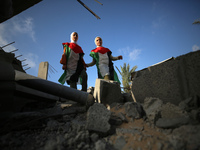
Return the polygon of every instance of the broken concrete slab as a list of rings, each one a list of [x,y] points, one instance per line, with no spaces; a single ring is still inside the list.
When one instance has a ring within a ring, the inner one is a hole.
[[[94,103],[94,105],[89,108],[87,113],[87,117],[86,128],[87,129],[91,131],[95,131],[103,133],[107,133],[110,129],[110,125],[108,121],[109,121],[111,114],[112,113],[108,110],[106,108],[103,104],[98,103]]]
[[[118,103],[123,102],[123,97],[121,93],[121,89],[119,84],[117,84],[119,83],[114,81],[101,79],[96,79],[94,94],[94,97],[98,103],[101,103],[105,105],[105,106],[108,105],[112,104],[112,103],[116,102]]]
[[[144,102],[143,107],[146,113],[147,117],[150,122],[155,122],[158,115],[159,115],[158,113],[160,110],[163,104],[163,101],[158,98],[150,97],[146,97],[148,98],[145,98]]]
[[[188,124],[190,120],[188,113],[177,106],[173,104],[169,103],[165,104],[164,104],[158,113],[159,113],[159,117],[156,122],[156,126],[162,128],[176,128],[182,125]]]
[[[185,125],[189,123],[189,117],[178,117],[174,118],[159,118],[157,122],[156,121],[156,126],[160,128],[174,128],[181,127],[179,126]]]
[[[143,117],[144,115],[145,117],[145,113],[142,106],[138,103],[132,102],[128,102],[124,104],[125,110],[126,115],[129,117],[133,118],[134,119],[138,119]]]

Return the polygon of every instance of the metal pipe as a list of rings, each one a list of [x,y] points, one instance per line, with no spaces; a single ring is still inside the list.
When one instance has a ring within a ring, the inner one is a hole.
[[[24,86],[26,86],[41,91],[54,95],[58,96],[61,98],[65,98],[73,101],[78,102],[87,106],[89,106],[93,104],[94,102],[94,97],[90,94],[86,92],[77,90],[66,86],[62,85],[49,81],[33,76],[27,74],[19,71],[15,70],[15,81],[20,84]]]

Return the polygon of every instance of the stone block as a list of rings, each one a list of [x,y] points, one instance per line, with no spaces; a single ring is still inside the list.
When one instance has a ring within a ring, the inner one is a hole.
[[[102,103],[106,106],[107,105],[109,105],[113,103],[119,103],[123,102],[123,97],[121,93],[121,89],[119,84],[117,84],[119,83],[114,81],[101,79],[96,79],[94,94],[94,97],[98,103]]]

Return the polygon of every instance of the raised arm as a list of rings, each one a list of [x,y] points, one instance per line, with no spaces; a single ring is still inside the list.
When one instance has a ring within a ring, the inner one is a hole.
[[[93,61],[90,63],[86,64],[87,67],[90,67],[95,65],[96,63],[95,59],[93,57]]]
[[[123,57],[121,55],[116,57],[113,57],[111,54],[111,60],[115,61],[118,60],[123,59]]]

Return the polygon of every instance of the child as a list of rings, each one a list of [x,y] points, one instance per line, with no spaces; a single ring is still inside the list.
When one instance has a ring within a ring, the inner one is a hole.
[[[61,43],[63,44],[64,52],[60,61],[61,64],[63,64],[62,68],[64,71],[64,72],[58,81],[62,84],[66,83],[64,82],[66,81],[70,86],[71,87],[77,89],[77,84],[79,77],[82,79],[82,91],[87,91],[87,74],[85,68],[86,70],[84,59],[83,61],[83,56],[84,54],[82,49],[77,43],[78,39],[78,35],[76,32],[72,32],[71,35],[71,42],[69,43]]]
[[[122,56],[114,57],[111,55],[112,53],[108,48],[102,47],[102,41],[101,37],[96,37],[95,39],[95,43],[97,47],[97,48],[92,50],[90,54],[90,55],[93,59],[94,60],[90,63],[85,65],[88,67],[92,66],[96,64],[98,73],[98,78],[104,79],[107,80],[112,80],[116,81],[120,83],[120,82],[116,73],[113,66],[112,59],[113,61],[122,59]]]

